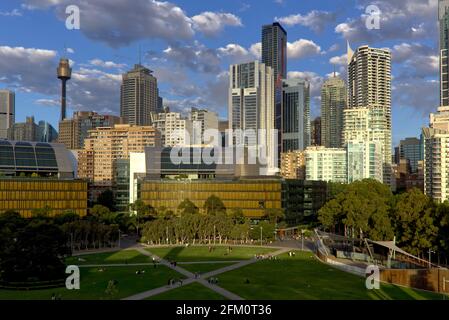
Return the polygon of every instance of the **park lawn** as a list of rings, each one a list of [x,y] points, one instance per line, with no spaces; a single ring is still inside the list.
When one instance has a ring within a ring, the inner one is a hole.
[[[221,262],[217,263],[204,263],[184,264],[178,264],[178,266],[189,271],[193,273],[197,272],[200,274],[204,274],[209,272],[212,271],[226,267],[230,265],[235,264],[234,262],[226,262],[224,263]]]
[[[120,251],[97,253],[85,254],[78,256],[69,257],[65,260],[67,265],[74,264],[72,265],[112,264],[140,263],[151,263],[151,258],[140,253],[136,250],[120,250]],[[82,259],[81,261],[78,259]]]
[[[191,246],[187,247],[183,246],[178,246],[176,247],[157,247],[145,249],[148,251],[162,258],[179,262],[186,261],[215,261],[238,260],[244,260],[253,258],[255,254],[265,254],[276,251],[278,249],[259,247],[250,247],[232,246],[232,252],[228,253],[228,246],[215,246],[213,251],[209,252],[209,246]]]
[[[220,282],[220,286],[247,299],[275,300],[280,299],[311,300],[321,299],[346,300],[396,299],[400,300],[431,299],[442,299],[444,295],[381,283],[381,290],[367,290],[365,286],[365,279],[352,274],[341,271],[318,261],[311,253],[297,251],[295,257],[290,257],[286,254],[279,255],[277,260],[265,260],[234,270],[218,275]],[[245,283],[247,278],[250,283]]]
[[[80,290],[69,290],[63,288],[24,291],[10,290],[0,290],[0,300],[50,300],[53,293],[60,294],[63,300],[94,300],[121,299],[135,294],[166,285],[169,278],[183,278],[185,277],[172,270],[164,266],[159,266],[153,269],[153,266],[143,267],[117,267],[106,267],[104,271],[99,271],[99,268],[89,268],[91,267],[80,268],[81,275]],[[112,296],[107,295],[105,291],[110,280],[115,280],[119,282],[116,286],[118,292]],[[145,270],[145,274],[136,275],[136,270]]]
[[[158,295],[147,298],[147,300],[225,300],[225,298],[218,293],[196,282],[195,282],[179,288],[178,288],[162,293]]]

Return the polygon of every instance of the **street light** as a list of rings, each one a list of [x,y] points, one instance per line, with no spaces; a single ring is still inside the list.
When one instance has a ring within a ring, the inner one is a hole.
[[[429,252],[428,250],[429,256],[429,270],[431,267],[431,253],[435,253],[435,251],[434,251],[429,248]]]
[[[262,234],[263,228],[261,225],[260,230],[260,244],[262,247]]]
[[[215,246],[216,241],[215,243],[216,239],[216,227],[214,223],[214,242],[213,242]]]
[[[301,229],[301,233],[302,247],[302,251],[304,251],[304,236],[305,230],[303,229]]]

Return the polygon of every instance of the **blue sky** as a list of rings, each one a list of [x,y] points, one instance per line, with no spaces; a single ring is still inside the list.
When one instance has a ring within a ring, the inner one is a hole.
[[[138,61],[139,45],[142,49],[142,62],[153,71],[158,79],[161,95],[172,109],[184,111],[195,105],[215,110],[225,119],[227,111],[228,64],[258,59],[261,25],[279,20],[288,32],[288,65],[289,77],[305,77],[311,82],[313,116],[319,115],[319,92],[321,84],[334,67],[345,77],[346,40],[350,41],[353,48],[363,44],[391,48],[393,56],[393,141],[395,145],[403,137],[419,135],[421,126],[428,123],[428,113],[435,110],[438,104],[438,61],[437,0],[319,0],[311,1],[289,0],[177,0],[166,2],[150,0],[13,0],[0,2],[0,87],[16,90],[16,122],[24,121],[27,115],[34,115],[36,120],[47,120],[56,127],[59,116],[59,84],[54,73],[58,59],[64,52],[64,46],[70,49],[65,54],[73,63],[73,76],[68,85],[69,115],[75,110],[89,110],[118,114],[120,75]],[[65,8],[73,3],[81,9],[80,30],[68,30],[65,26]],[[368,30],[365,26],[365,8],[371,4],[377,5],[381,12],[380,30]]]

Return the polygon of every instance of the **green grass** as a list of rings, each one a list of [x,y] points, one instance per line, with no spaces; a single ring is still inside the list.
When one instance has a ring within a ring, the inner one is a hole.
[[[274,300],[279,299],[335,299],[344,300],[398,299],[402,300],[415,299],[442,299],[443,295],[386,284],[381,284],[381,290],[367,290],[365,286],[365,279],[339,270],[317,261],[312,254],[298,251],[295,257],[290,257],[286,254],[279,255],[278,260],[265,260],[217,276],[222,287],[241,296],[246,299]],[[245,283],[247,278],[250,284]]]
[[[179,262],[186,261],[215,261],[238,260],[243,260],[252,258],[256,254],[265,254],[276,251],[276,249],[269,248],[247,247],[232,246],[232,252],[228,253],[228,246],[216,246],[214,251],[210,252],[208,246],[180,247],[158,247],[146,249],[148,251],[162,258]]]
[[[216,292],[209,289],[198,283],[191,283],[191,284],[175,289],[162,293],[158,295],[147,298],[147,300],[224,300],[225,298]]]
[[[230,263],[211,263],[191,264],[178,264],[178,266],[187,270],[193,273],[197,272],[200,274],[208,273],[208,272],[223,268],[230,265],[235,264],[232,262],[228,262]]]
[[[151,266],[148,267],[105,267],[105,271],[101,272],[96,268],[80,268],[81,273],[80,290],[68,290],[64,288],[25,291],[9,290],[0,290],[0,300],[50,300],[53,293],[60,294],[62,299],[91,300],[118,299],[126,297],[155,288],[163,286],[167,284],[168,279],[173,278],[185,278],[173,270],[163,266],[159,266],[155,269]],[[118,280],[117,286],[118,292],[113,296],[108,296],[105,292],[110,280]],[[136,270],[145,270],[145,274],[135,275]]]
[[[70,264],[77,265],[105,264],[116,264],[135,263],[151,263],[151,258],[142,254],[135,250],[122,250],[120,251],[108,252],[100,253],[86,254],[78,256],[70,257],[66,259],[66,262],[69,266]],[[82,259],[81,261],[78,259]]]

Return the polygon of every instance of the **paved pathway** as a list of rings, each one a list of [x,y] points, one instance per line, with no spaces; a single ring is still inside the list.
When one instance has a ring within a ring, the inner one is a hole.
[[[144,255],[153,257],[159,260],[160,264],[164,265],[171,269],[176,271],[181,274],[185,275],[187,279],[183,281],[182,286],[195,282],[197,282],[231,300],[243,300],[243,298],[215,284],[210,283],[205,279],[229,271],[260,261],[260,259],[252,259],[240,261],[238,263],[228,266],[204,274],[197,278],[196,279],[194,274],[178,266],[174,266],[165,260],[140,247],[134,248]],[[122,299],[124,300],[142,300],[147,298],[173,289],[179,287],[179,286],[166,286],[153,289]],[[271,256],[275,256],[291,250],[291,248],[283,248],[270,254]],[[214,263],[211,261],[205,261],[202,263]],[[230,261],[222,261],[226,263]]]

